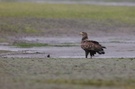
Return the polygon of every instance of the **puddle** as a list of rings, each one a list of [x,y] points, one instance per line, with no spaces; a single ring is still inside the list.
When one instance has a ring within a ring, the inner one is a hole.
[[[71,47],[41,47],[23,48],[19,48],[12,46],[1,45],[0,48],[0,50],[7,50],[12,52],[4,53],[0,54],[1,57],[5,57],[12,58],[10,57],[16,58],[14,57],[21,58],[46,58],[49,53],[52,59],[53,58],[84,58],[85,56],[84,52],[80,47],[80,38],[74,38],[74,39],[69,37],[65,38],[56,38],[50,37],[52,38],[38,37],[29,37],[25,38],[21,38],[24,40],[38,42],[45,43],[56,44],[69,43],[73,43],[78,45]],[[99,55],[97,54],[93,57],[96,58],[135,58],[135,38],[133,37],[129,38],[113,37],[104,38],[106,37],[102,38],[93,38],[93,40],[97,40],[98,41],[103,45],[107,47],[105,50],[106,53],[103,55]]]

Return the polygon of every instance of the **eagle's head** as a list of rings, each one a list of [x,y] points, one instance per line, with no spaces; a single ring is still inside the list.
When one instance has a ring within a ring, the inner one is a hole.
[[[85,32],[80,32],[80,35],[82,35],[82,40],[87,40],[88,38],[87,33]]]

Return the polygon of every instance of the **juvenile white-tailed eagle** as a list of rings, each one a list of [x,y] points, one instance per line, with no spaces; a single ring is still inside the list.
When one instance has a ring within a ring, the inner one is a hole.
[[[94,56],[96,53],[101,54],[105,54],[104,49],[105,48],[107,47],[105,47],[100,44],[99,43],[99,42],[91,40],[88,40],[88,36],[86,32],[80,32],[80,33],[82,36],[81,44],[81,48],[85,51],[85,58],[87,58],[89,53],[90,53],[90,55],[91,59],[93,55]]]

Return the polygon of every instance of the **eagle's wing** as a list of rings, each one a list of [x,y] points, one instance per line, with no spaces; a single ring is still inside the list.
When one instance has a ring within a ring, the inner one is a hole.
[[[103,46],[99,44],[100,43],[96,41],[86,40],[82,42],[81,45],[82,49],[86,50],[90,50],[97,51],[102,50]]]

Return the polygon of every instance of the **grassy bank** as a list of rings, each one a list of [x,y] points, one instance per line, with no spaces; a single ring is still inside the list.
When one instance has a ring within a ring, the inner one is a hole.
[[[94,59],[66,58],[52,58],[36,59],[38,58],[33,59],[13,58],[0,58],[0,76],[4,76],[0,78],[1,88],[1,89],[5,89],[10,87],[10,89],[14,89],[18,87],[20,88],[18,89],[29,89],[31,86],[33,89],[42,88],[40,89],[45,88],[50,89],[54,88],[63,89],[80,89],[84,88],[87,89],[91,88],[98,89],[105,89],[103,88],[112,89],[134,89],[135,85],[134,86],[135,80],[135,75],[134,66],[135,60],[134,58],[130,59],[131,58],[119,59]],[[129,65],[126,64],[131,64]]]
[[[99,20],[113,19],[128,22],[135,22],[135,7],[119,6],[102,6],[90,5],[72,4],[51,4],[33,3],[0,3],[0,17],[26,17],[49,18],[80,18],[93,19],[97,19]]]

